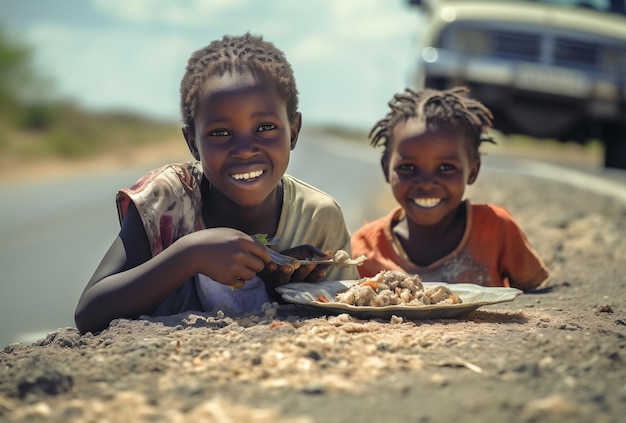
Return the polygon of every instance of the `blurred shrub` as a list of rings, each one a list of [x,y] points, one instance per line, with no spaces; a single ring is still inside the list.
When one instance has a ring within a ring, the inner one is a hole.
[[[58,117],[57,108],[56,104],[40,102],[42,103],[37,103],[23,106],[18,109],[16,115],[16,122],[18,126],[26,129],[43,130],[50,128],[54,122]]]
[[[32,122],[39,125],[44,123],[45,113],[44,98],[50,94],[51,83],[45,80],[44,75],[37,75],[32,64],[32,49],[13,39],[0,28],[0,119],[16,124]]]
[[[56,156],[72,158],[83,157],[130,146],[170,140],[174,137],[180,137],[180,129],[175,122],[156,122],[136,115],[119,112],[109,113],[90,113],[68,100],[53,99],[52,84],[41,75],[37,75],[32,64],[32,49],[12,40],[0,27],[0,154],[19,158]]]

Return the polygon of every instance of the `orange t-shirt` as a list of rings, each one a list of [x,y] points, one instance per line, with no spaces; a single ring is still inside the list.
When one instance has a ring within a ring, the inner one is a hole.
[[[399,241],[393,233],[393,228],[404,215],[403,208],[396,208],[386,216],[365,224],[353,234],[351,242],[353,256],[365,255],[367,259],[358,269],[361,277],[370,277],[383,270],[398,270],[417,275],[424,281],[455,283],[473,283],[485,286],[508,286],[526,290],[536,287],[548,277],[548,271],[541,259],[529,244],[523,232],[506,209],[500,206],[484,204],[471,204],[467,200],[467,222],[465,232],[459,245],[449,254],[426,266],[418,266],[410,260]]]

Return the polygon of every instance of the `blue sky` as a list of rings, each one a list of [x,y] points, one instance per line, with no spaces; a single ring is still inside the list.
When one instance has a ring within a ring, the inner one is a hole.
[[[300,108],[305,123],[329,123],[367,129],[386,113],[388,101],[395,92],[402,91],[408,84],[408,68],[416,53],[415,43],[422,17],[403,0],[315,0],[305,2],[290,0],[0,0],[0,22],[4,28],[34,48],[34,59],[39,72],[53,80],[55,92],[64,97],[70,97],[85,107],[96,110],[122,109],[161,119],[179,121],[179,85],[186,61],[193,51],[226,34],[239,34],[249,31],[263,36],[284,51],[294,70],[300,94]]]

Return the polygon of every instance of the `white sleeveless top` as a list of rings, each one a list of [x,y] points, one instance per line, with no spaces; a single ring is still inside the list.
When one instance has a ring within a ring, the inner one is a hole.
[[[264,303],[273,301],[268,295],[265,288],[264,283],[258,276],[249,281],[241,288],[234,289],[227,285],[221,284],[202,274],[198,274],[196,280],[196,287],[200,301],[205,312],[214,312],[219,310],[235,312],[260,311]]]

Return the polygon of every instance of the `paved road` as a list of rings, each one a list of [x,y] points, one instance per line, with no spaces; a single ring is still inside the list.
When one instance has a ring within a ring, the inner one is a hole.
[[[2,270],[0,282],[0,347],[12,342],[31,342],[60,327],[73,326],[73,311],[81,291],[116,234],[118,225],[114,202],[114,194],[119,187],[130,185],[148,169],[138,168],[122,172],[89,176],[79,181],[59,180],[27,184],[17,187],[0,187],[0,196],[4,199],[0,211],[0,266]],[[379,206],[386,210],[386,203],[381,198],[390,198],[379,168],[379,152],[367,146],[308,136],[302,139],[293,154],[288,172],[318,187],[334,196],[342,206],[350,229],[354,230],[366,219],[376,217],[380,212]],[[626,173],[587,173],[532,161],[489,155],[485,159],[482,172],[516,172],[521,176],[528,174],[567,181],[568,183],[626,199]]]
[[[121,173],[86,177],[80,181],[59,180],[22,185],[14,188],[0,187],[0,193],[5,200],[0,208],[0,240],[0,266],[2,270],[0,278],[0,346],[11,342],[36,340],[51,330],[66,326],[73,325],[73,310],[83,287],[116,234],[117,221],[113,198],[116,188],[136,179],[137,172],[128,171]]]

